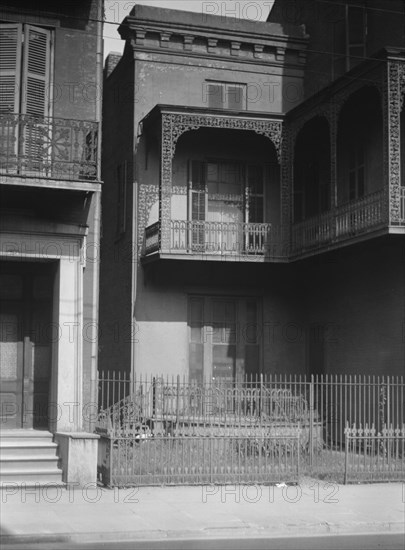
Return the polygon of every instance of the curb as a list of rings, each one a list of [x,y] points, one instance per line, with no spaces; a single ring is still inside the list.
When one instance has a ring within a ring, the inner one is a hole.
[[[96,543],[102,540],[111,542],[130,541],[177,540],[213,539],[274,538],[297,537],[305,537],[325,535],[335,536],[351,534],[355,535],[376,534],[394,534],[405,533],[405,527],[404,522],[380,523],[336,524],[324,523],[314,524],[286,524],[280,529],[279,525],[275,527],[261,528],[255,525],[248,525],[241,527],[210,527],[199,530],[181,531],[157,530],[141,531],[120,531],[104,533],[64,533],[0,535],[0,546],[28,543],[32,544],[49,543]]]

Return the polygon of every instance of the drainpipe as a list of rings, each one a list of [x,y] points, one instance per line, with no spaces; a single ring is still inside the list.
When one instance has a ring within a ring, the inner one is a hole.
[[[101,208],[101,192],[98,191],[93,194],[92,201],[94,201],[94,249],[96,253],[93,266],[93,286],[92,290],[93,318],[97,326],[91,345],[90,397],[91,403],[97,404],[98,411],[98,339],[99,305],[99,286],[100,252]],[[97,32],[97,52],[96,67],[97,89],[95,111],[96,120],[99,122],[98,135],[97,168],[97,180],[101,182],[101,154],[102,132],[101,122],[102,120],[102,97],[103,75],[103,9],[104,1],[98,4],[98,12],[97,19],[99,20]],[[90,432],[94,431],[96,421],[94,408],[92,404],[87,428]]]

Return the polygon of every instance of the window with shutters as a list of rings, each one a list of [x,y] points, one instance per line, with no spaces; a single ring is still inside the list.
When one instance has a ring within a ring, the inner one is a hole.
[[[366,55],[367,25],[367,12],[364,6],[345,5],[342,18],[334,22],[333,33],[332,78],[337,78],[357,65]]]
[[[224,109],[241,110],[247,110],[247,85],[243,84],[214,81],[206,81],[204,85],[204,103],[210,108]]]
[[[30,25],[12,24],[0,24],[0,114],[17,113],[40,117],[49,116],[49,111],[51,37],[51,31]]]
[[[14,24],[0,24],[0,115],[5,115],[8,123],[2,124],[2,133],[0,137],[0,153],[9,159],[13,156],[24,155],[31,159],[31,169],[37,169],[46,153],[44,143],[49,140],[49,127],[46,119],[50,114],[51,31],[30,25]]]
[[[199,383],[205,380],[212,380],[223,383],[233,383],[237,380],[242,380],[246,376],[257,375],[260,371],[261,352],[260,343],[261,326],[260,321],[260,302],[256,297],[192,296],[189,300],[188,320],[189,332],[189,373],[190,381]]]
[[[242,245],[250,245],[246,242],[247,236],[242,233],[242,223],[264,223],[264,167],[259,165],[217,160],[211,160],[206,162],[194,160],[190,161],[189,174],[189,218],[193,223],[190,237],[192,248],[204,250],[212,249],[212,251],[225,250],[229,251],[240,249]]]

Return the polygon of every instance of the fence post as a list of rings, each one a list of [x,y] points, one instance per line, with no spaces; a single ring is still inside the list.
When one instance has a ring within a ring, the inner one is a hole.
[[[180,403],[179,405],[180,393],[180,375],[177,375],[177,379],[176,396],[176,427],[177,427],[179,419],[179,411]]]
[[[349,447],[349,437],[347,432],[348,424],[345,431],[345,465],[344,482],[345,486],[347,484],[348,470]]]
[[[314,444],[314,428],[315,430],[314,423],[314,375],[311,375],[310,388],[310,397],[309,401],[310,401],[309,405],[310,409],[309,411],[310,415],[309,422],[309,456],[310,468],[312,469],[313,464]]]
[[[390,406],[390,378],[391,377],[387,376],[387,410],[386,423],[387,427],[390,427],[391,423]]]
[[[260,373],[260,386],[259,405],[259,418],[261,419],[264,408],[263,405],[263,373]]]

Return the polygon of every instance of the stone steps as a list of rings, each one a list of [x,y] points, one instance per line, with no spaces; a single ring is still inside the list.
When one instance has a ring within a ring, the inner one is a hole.
[[[57,444],[53,442],[53,434],[47,431],[25,430],[2,430],[0,437],[0,486],[3,487],[20,485],[23,486],[38,486],[50,484],[55,485],[64,485],[62,481],[62,470],[58,467]]]

